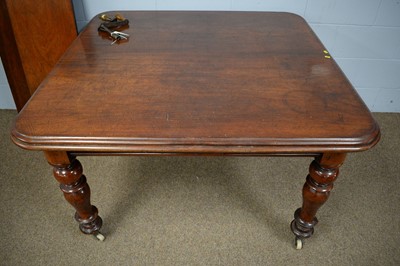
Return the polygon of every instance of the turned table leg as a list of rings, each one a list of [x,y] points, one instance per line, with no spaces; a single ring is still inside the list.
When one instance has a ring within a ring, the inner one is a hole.
[[[83,170],[81,163],[76,159],[65,152],[45,152],[46,159],[53,167],[53,172],[54,176],[60,184],[60,188],[62,191],[66,200],[76,209],[75,218],[79,224],[79,227],[82,232],[86,234],[93,234],[100,240],[104,240],[104,236],[99,233],[99,231],[102,225],[102,220],[98,214],[97,208],[90,203],[90,189],[86,181],[86,177],[82,174]]]
[[[296,236],[296,249],[302,249],[303,239],[311,237],[314,231],[314,227],[318,222],[316,215],[319,208],[326,202],[333,187],[333,183],[339,175],[339,168],[345,160],[346,154],[342,153],[325,153],[315,159],[311,164],[309,170],[309,174],[306,179],[303,189],[303,202],[302,207],[296,210],[294,215],[294,219],[291,224],[292,231]]]

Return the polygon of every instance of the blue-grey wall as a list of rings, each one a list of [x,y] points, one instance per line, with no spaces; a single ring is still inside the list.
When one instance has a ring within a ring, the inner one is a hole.
[[[108,10],[213,10],[258,11],[284,11],[296,13],[305,18],[341,67],[356,89],[372,111],[379,112],[400,112],[400,0],[186,0],[182,1],[174,0],[119,0],[115,1],[103,0],[73,0],[78,28],[82,29],[93,16]],[[0,73],[0,108],[9,106],[10,100],[5,100],[4,92],[7,88],[3,73]]]
[[[4,70],[1,60],[0,63],[0,109],[16,109],[11,93]]]

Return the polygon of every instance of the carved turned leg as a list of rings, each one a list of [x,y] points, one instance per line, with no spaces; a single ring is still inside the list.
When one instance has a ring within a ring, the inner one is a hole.
[[[86,177],[82,174],[83,170],[81,163],[75,158],[70,156],[65,152],[45,152],[45,155],[50,165],[54,167],[53,172],[54,176],[60,184],[60,189],[63,191],[65,199],[76,209],[75,218],[79,223],[79,227],[82,232],[86,234],[94,234],[101,240],[103,240],[99,231],[102,225],[102,220],[98,214],[97,208],[90,203],[90,189],[86,181]]]
[[[316,215],[319,208],[326,202],[333,187],[333,183],[336,179],[339,173],[339,168],[345,160],[346,154],[342,153],[326,153],[316,158],[311,164],[309,170],[309,174],[306,179],[303,189],[303,203],[301,208],[297,209],[294,215],[294,219],[291,224],[292,231],[296,236],[297,243],[296,244],[298,249],[300,249],[302,245],[302,239],[311,237],[314,231],[314,227],[318,222]]]

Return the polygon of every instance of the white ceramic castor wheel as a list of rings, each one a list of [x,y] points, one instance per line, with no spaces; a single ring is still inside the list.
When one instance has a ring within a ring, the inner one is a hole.
[[[301,238],[297,238],[296,236],[295,241],[295,246],[297,250],[298,250],[302,249],[303,245],[303,240]]]
[[[105,236],[99,232],[97,232],[93,234],[96,239],[102,242],[105,240]]]

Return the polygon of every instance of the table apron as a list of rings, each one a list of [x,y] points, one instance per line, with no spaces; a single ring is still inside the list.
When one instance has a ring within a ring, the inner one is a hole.
[[[249,157],[317,157],[323,154],[321,153],[207,153],[185,152],[177,153],[171,152],[167,152],[163,153],[159,152],[67,152],[73,156],[226,156]]]

